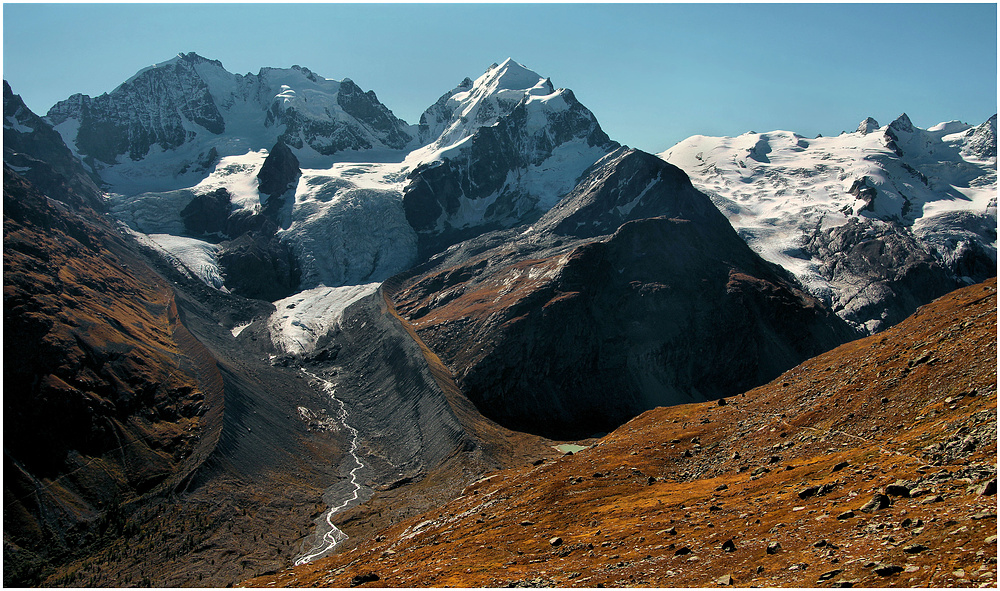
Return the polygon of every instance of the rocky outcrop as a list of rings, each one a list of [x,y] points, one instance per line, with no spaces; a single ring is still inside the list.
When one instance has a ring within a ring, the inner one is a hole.
[[[224,274],[226,287],[233,293],[244,297],[274,301],[295,293],[298,289],[301,272],[297,261],[292,251],[275,236],[251,231],[244,233],[222,245],[218,254],[219,262]]]
[[[842,287],[832,294],[831,306],[844,319],[863,326],[872,333],[900,322],[919,306],[951,291],[960,285],[939,261],[924,249],[911,232],[897,223],[852,217],[846,225],[816,232],[807,242],[804,250],[823,262],[818,271],[832,283]]]
[[[257,175],[259,192],[268,198],[260,200],[267,208],[272,199],[281,197],[290,189],[294,188],[301,174],[298,159],[285,143],[279,139],[268,154]]]
[[[231,196],[228,190],[223,187],[211,192],[199,195],[190,201],[180,213],[187,233],[197,237],[215,234],[220,234],[226,231],[231,209]]]
[[[85,205],[100,211],[105,209],[103,194],[97,184],[99,180],[86,171],[80,162],[66,146],[61,137],[48,123],[27,108],[20,97],[14,94],[5,79],[4,84],[4,162],[49,196],[75,206]]]

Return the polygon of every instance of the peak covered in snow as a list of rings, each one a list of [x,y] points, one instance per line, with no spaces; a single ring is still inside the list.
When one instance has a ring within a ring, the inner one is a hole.
[[[874,131],[878,130],[880,126],[876,120],[872,117],[868,117],[860,123],[856,131],[858,133],[865,135]]]
[[[879,307],[871,305],[878,282],[901,271],[891,268],[871,272],[883,274],[880,278],[845,275],[850,265],[827,258],[844,251],[816,245],[843,242],[848,235],[862,241],[865,231],[838,231],[852,220],[885,243],[893,242],[925,253],[911,260],[930,260],[958,278],[982,279],[982,269],[996,265],[996,159],[995,118],[973,129],[959,122],[944,123],[925,130],[915,127],[905,113],[883,129],[871,118],[864,120],[856,133],[810,140],[787,131],[744,134],[736,138],[692,136],[659,155],[687,172],[697,188],[708,194],[742,236],[761,255],[793,272],[814,294],[831,303],[844,319],[873,331],[887,321]],[[870,285],[860,292],[846,285]],[[961,236],[949,243],[942,235]],[[964,228],[959,234],[945,229]]]
[[[889,129],[900,132],[911,133],[914,131],[914,126],[906,113],[904,112],[899,117],[889,124]]]
[[[262,68],[258,74],[238,75],[226,71],[221,63],[189,52],[142,70],[111,92],[94,98],[79,93],[53,106],[46,117],[75,152],[117,192],[129,194],[189,186],[204,177],[212,163],[210,156],[234,156],[270,147],[279,139],[299,152],[299,159],[330,163],[334,154],[369,151],[401,150],[412,143],[416,130],[392,114],[371,91],[365,92],[348,79],[341,81],[322,78],[301,65],[288,68]]]
[[[403,197],[408,220],[421,237],[421,256],[429,255],[486,227],[510,227],[544,213],[573,188],[580,175],[596,161],[619,146],[602,131],[594,115],[579,102],[570,90],[553,87],[552,81],[509,59],[491,66],[474,81],[468,79],[441,98],[420,117],[420,147],[407,158],[415,165]]]
[[[489,127],[511,112],[515,106],[527,97],[552,95],[555,91],[549,80],[508,58],[501,64],[493,64],[473,82],[468,77],[457,87],[444,95],[431,107],[422,114],[420,122],[420,138],[422,144],[432,144],[435,150],[442,150],[460,143],[482,127]]]

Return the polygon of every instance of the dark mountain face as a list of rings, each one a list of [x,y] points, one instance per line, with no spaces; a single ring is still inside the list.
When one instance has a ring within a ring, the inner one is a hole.
[[[536,224],[536,231],[487,234],[433,259],[400,282],[392,297],[401,312],[451,368],[463,390],[484,414],[507,426],[556,437],[578,437],[609,429],[651,407],[729,396],[763,383],[800,361],[857,336],[846,324],[788,279],[786,274],[751,251],[706,197],[692,188],[684,173],[649,154],[623,150],[598,163],[563,202]]]
[[[189,138],[184,123],[189,120],[215,135],[225,132],[225,122],[214,101],[208,86],[194,68],[205,61],[221,67],[220,63],[190,53],[182,56],[166,67],[149,68],[113,91],[94,98],[79,93],[51,107],[48,116],[55,126],[70,118],[80,121],[76,144],[81,153],[106,163],[114,163],[119,155],[124,155],[133,160],[144,158],[154,144],[166,150],[181,146]]]
[[[99,210],[105,209],[101,190],[79,161],[65,145],[60,135],[46,122],[28,109],[19,96],[13,93],[8,83],[4,80],[4,162],[17,168],[24,177],[54,198],[76,206],[83,205]]]
[[[259,182],[258,189],[261,194],[268,196],[268,201],[272,198],[278,198],[295,186],[301,173],[298,159],[285,143],[279,139],[268,154],[257,176]]]

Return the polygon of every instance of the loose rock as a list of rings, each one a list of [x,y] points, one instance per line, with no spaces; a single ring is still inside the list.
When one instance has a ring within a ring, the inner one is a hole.
[[[819,576],[818,581],[821,582],[831,579],[841,573],[843,569],[836,569],[834,570],[828,571],[824,573]]]
[[[380,577],[376,574],[372,572],[363,574],[357,575],[352,578],[350,582],[350,587],[354,587],[370,582],[380,581]]]
[[[876,493],[869,502],[862,506],[859,510],[866,513],[870,513],[876,511],[889,507],[892,502],[887,495]]]
[[[877,564],[874,568],[873,572],[878,575],[883,577],[892,575],[897,574],[903,571],[905,569],[902,567],[897,565]]]

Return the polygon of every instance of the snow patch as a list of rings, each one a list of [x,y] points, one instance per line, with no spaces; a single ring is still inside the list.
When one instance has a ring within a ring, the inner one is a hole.
[[[368,284],[339,287],[330,287],[322,286],[303,291],[287,298],[274,302],[276,310],[268,319],[267,324],[271,339],[276,349],[284,353],[302,355],[314,351],[318,340],[338,324],[344,311],[349,305],[362,298],[375,292],[381,283]]]

